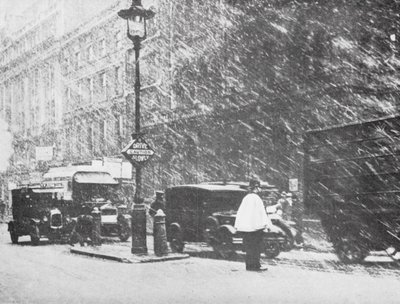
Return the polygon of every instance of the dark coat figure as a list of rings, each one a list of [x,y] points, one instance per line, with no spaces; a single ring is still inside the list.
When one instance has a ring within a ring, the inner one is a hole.
[[[154,216],[159,209],[163,210],[163,211],[165,210],[164,193],[165,192],[160,191],[156,191],[156,196],[155,201],[151,204],[149,212],[150,216],[154,217]]]
[[[85,242],[90,243],[92,243],[92,239],[94,227],[94,223],[93,218],[91,215],[79,215],[75,226],[72,231],[70,238],[70,244],[72,245],[78,242],[79,242],[81,246],[83,246]]]
[[[293,212],[292,216],[294,221],[296,224],[296,228],[298,233],[296,235],[295,240],[297,244],[303,244],[304,240],[302,235],[303,231],[303,218],[304,210],[303,203],[298,199],[297,195],[294,194],[292,200],[293,198]]]
[[[1,199],[0,201],[0,216],[3,220],[5,217],[6,205]]]

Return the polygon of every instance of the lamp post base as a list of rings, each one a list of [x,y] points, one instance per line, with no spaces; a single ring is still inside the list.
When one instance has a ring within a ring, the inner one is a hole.
[[[133,207],[131,220],[132,234],[132,241],[131,254],[148,254],[147,244],[146,223],[146,208],[144,204],[135,204]]]

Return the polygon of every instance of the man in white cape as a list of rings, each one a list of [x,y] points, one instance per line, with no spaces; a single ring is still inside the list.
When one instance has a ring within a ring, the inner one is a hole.
[[[243,237],[243,244],[246,254],[245,263],[246,261],[246,270],[251,271],[263,271],[268,269],[260,264],[260,256],[264,229],[272,226],[271,220],[268,217],[262,200],[256,192],[259,192],[260,180],[252,179],[249,183],[249,192],[243,199],[236,215],[235,226],[238,232],[240,232]]]

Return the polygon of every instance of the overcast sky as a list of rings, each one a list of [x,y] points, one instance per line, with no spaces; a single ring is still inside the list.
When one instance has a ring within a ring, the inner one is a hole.
[[[26,7],[31,3],[34,2],[31,0],[0,0],[0,24],[3,25],[4,19],[4,15],[7,13],[11,13],[14,11],[22,10]]]

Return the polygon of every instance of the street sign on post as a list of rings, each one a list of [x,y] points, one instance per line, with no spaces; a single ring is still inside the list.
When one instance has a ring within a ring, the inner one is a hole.
[[[125,158],[131,162],[133,166],[137,167],[141,167],[143,166],[154,156],[155,152],[149,145],[142,136],[138,136],[130,142],[121,152],[125,157]]]

